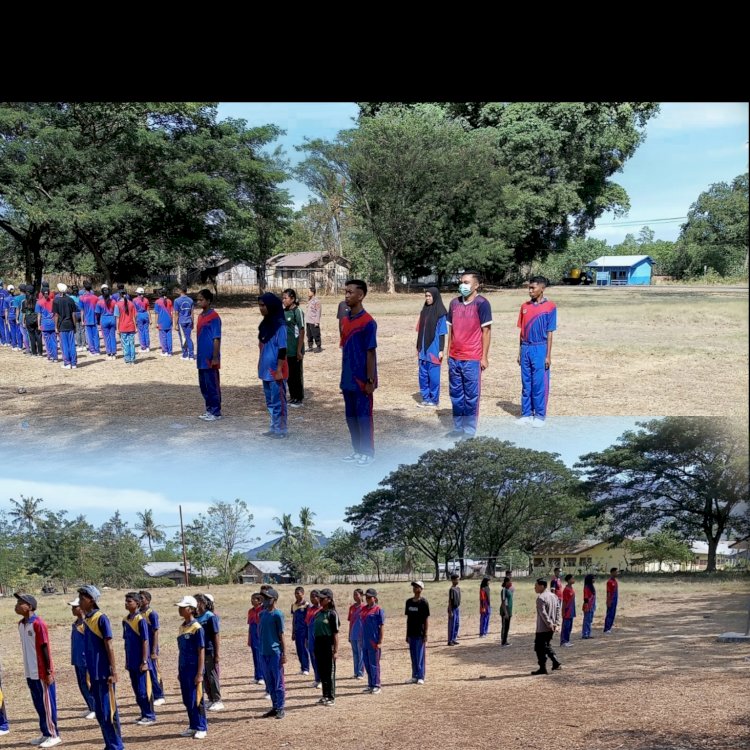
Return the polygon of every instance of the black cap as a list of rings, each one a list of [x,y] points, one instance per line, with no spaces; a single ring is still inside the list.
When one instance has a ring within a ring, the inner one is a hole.
[[[260,595],[266,598],[278,600],[279,596],[278,592],[274,589],[270,587],[264,591],[260,592]]]
[[[378,593],[376,589],[372,588],[368,588],[365,592],[365,596],[368,596],[376,598],[378,597]]]
[[[26,603],[35,611],[37,607],[37,602],[36,598],[32,595],[28,594],[23,594],[15,593],[14,595],[17,600],[22,601]]]

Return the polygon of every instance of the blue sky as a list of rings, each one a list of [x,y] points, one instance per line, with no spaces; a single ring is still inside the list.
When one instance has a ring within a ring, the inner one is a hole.
[[[616,220],[608,213],[602,216],[589,236],[607,240],[611,244],[620,243],[628,232],[637,235],[642,225],[649,224],[654,231],[656,239],[676,240],[683,220],[656,224],[654,220],[686,216],[691,204],[714,182],[727,181],[748,170],[748,103],[664,103],[658,116],[647,124],[645,142],[614,179],[625,188],[632,200],[629,215]],[[251,125],[276,124],[288,132],[279,141],[293,165],[301,159],[294,146],[303,143],[305,137],[332,139],[339,130],[353,127],[358,108],[354,103],[221,103],[218,116],[244,119]],[[307,187],[295,181],[287,184],[297,209],[308,199]]]
[[[0,511],[11,509],[9,499],[24,496],[42,497],[48,510],[69,510],[69,518],[82,513],[96,526],[108,519],[117,509],[132,526],[137,522],[136,512],[152,508],[157,523],[165,525],[170,537],[179,522],[178,507],[181,503],[186,524],[215,500],[233,501],[237,497],[245,500],[254,516],[256,533],[262,543],[270,538],[268,532],[276,527],[273,518],[287,512],[296,516],[301,506],[308,505],[316,514],[316,527],[327,534],[342,525],[346,507],[356,504],[368,492],[377,488],[378,482],[401,463],[413,463],[427,447],[448,448],[450,441],[430,446],[404,445],[379,451],[376,462],[365,469],[350,466],[331,456],[297,457],[292,464],[280,454],[278,466],[269,465],[268,453],[228,455],[225,449],[213,451],[197,444],[194,449],[145,451],[142,444],[124,445],[115,438],[118,450],[110,450],[105,441],[114,439],[105,434],[97,439],[97,450],[107,455],[107,476],[91,455],[83,450],[62,460],[35,462],[32,479],[28,471],[28,445],[10,442],[5,445],[0,488]],[[572,465],[582,453],[604,449],[644,417],[561,417],[551,421],[543,432],[515,424],[511,418],[486,418],[481,432],[521,446],[558,453],[566,464]],[[140,425],[144,434],[152,433],[147,425]]]

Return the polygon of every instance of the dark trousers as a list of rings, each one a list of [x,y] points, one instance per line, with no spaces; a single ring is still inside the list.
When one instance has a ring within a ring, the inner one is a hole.
[[[322,697],[333,700],[335,697],[335,665],[332,654],[333,650],[333,642],[331,637],[317,636],[315,639],[315,653],[322,690]]]
[[[501,620],[502,625],[501,632],[501,644],[507,644],[507,640],[509,632],[511,617],[502,617]]]
[[[215,661],[215,656],[213,652],[210,653],[206,652],[205,657],[204,686],[204,691],[208,698],[212,702],[217,702],[221,701],[221,696],[219,674],[219,668]]]
[[[33,356],[38,356],[42,355],[42,335],[36,323],[33,324],[27,323],[27,328],[29,339],[30,351]]]
[[[301,401],[304,399],[303,366],[303,361],[297,359],[296,355],[287,358],[289,373],[287,384],[288,384],[290,400]]]
[[[558,664],[559,662],[552,647],[552,643],[553,631],[547,631],[545,632],[536,632],[535,639],[534,649],[536,653],[538,662],[540,669],[546,670],[546,663],[548,656],[554,666]]]
[[[318,324],[307,323],[306,327],[308,346],[311,349],[314,343],[319,349],[321,346],[321,336],[320,325]]]

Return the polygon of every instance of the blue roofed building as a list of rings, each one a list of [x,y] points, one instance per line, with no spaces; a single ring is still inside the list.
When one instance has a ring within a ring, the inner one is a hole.
[[[654,262],[648,255],[625,255],[621,256],[602,256],[585,265],[595,273],[595,286],[638,286],[651,284],[652,270]]]

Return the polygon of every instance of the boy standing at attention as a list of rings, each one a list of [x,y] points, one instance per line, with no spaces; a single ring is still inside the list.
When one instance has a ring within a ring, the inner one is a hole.
[[[306,313],[306,329],[309,351],[322,352],[320,324],[322,315],[322,304],[316,295],[316,291],[314,287],[308,288],[308,301]],[[313,350],[313,344],[317,346]]]
[[[604,627],[604,633],[607,634],[611,632],[614,623],[618,601],[618,582],[617,580],[618,570],[617,566],[610,569],[610,577],[607,582],[606,591],[606,611]]]
[[[459,585],[460,576],[456,573],[452,573],[451,578],[452,585],[449,590],[448,613],[448,646],[458,645],[458,637],[460,622],[461,591]]]

